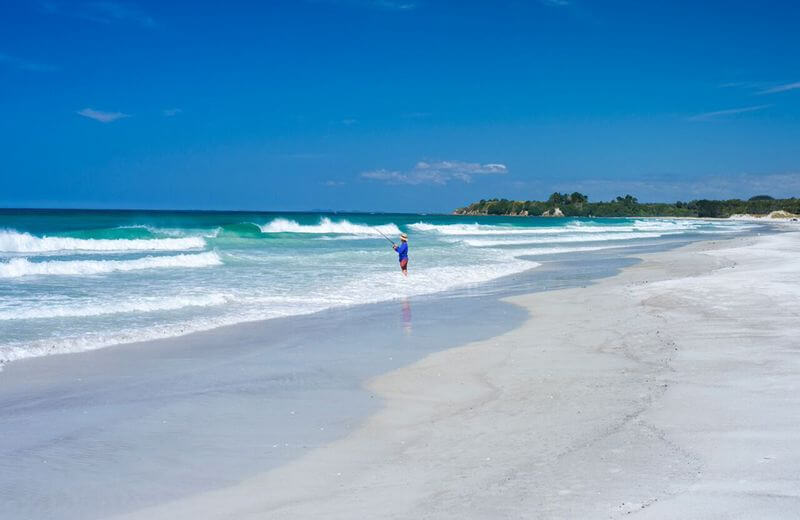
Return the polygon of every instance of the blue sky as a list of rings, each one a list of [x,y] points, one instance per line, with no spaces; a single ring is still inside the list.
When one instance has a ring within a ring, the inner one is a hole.
[[[206,209],[444,211],[484,197],[543,198],[553,191],[582,191],[595,201],[630,192],[643,200],[669,201],[708,197],[799,196],[800,188],[800,2],[680,1],[498,0],[490,2],[419,0],[306,0],[255,2],[8,1],[0,5],[0,143],[0,206]]]

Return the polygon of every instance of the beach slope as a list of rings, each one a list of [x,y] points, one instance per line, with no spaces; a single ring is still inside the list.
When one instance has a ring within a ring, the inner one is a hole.
[[[228,488],[141,511],[124,518],[618,518],[635,513],[638,518],[797,518],[800,514],[800,318],[800,232],[694,244],[675,251],[646,255],[642,262],[592,286],[511,298],[531,314],[524,325],[504,335],[431,355],[414,364],[368,381],[369,388],[385,400],[385,407],[347,437],[277,469]]]

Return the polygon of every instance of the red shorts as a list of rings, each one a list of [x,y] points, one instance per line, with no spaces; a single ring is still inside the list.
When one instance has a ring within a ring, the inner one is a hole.
[[[405,259],[400,260],[400,266],[402,270],[407,270],[408,260],[408,258],[403,258]]]

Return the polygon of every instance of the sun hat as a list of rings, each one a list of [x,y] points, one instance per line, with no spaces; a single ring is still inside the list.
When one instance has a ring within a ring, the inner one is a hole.
[[[400,236],[401,239],[406,240],[408,239],[406,238],[408,238],[406,233],[401,233]]]

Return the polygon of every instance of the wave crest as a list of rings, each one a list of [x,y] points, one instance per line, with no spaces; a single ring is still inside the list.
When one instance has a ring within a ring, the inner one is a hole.
[[[317,225],[307,225],[301,224],[296,221],[282,218],[277,218],[264,225],[260,226],[263,233],[293,233],[326,234],[370,235],[380,236],[380,233],[389,234],[398,234],[402,231],[393,223],[374,226],[353,223],[347,220],[333,221],[329,218],[323,217]]]
[[[194,268],[215,266],[223,264],[220,257],[215,251],[195,254],[183,254],[167,256],[151,256],[130,260],[77,260],[32,262],[25,258],[13,258],[7,262],[0,262],[0,278],[16,278],[35,275],[78,276],[94,275],[137,270],[165,268]]]
[[[15,253],[40,253],[62,251],[101,251],[105,252],[118,251],[178,251],[204,248],[207,244],[202,237],[138,239],[81,239],[77,238],[48,236],[40,237],[11,230],[9,231],[0,231],[0,252]]]
[[[422,222],[411,224],[407,227],[416,231],[434,233],[441,235],[537,235],[542,234],[546,235],[571,234],[592,234],[634,232],[676,232],[691,231],[697,228],[698,224],[694,222],[689,222],[665,220],[638,220],[631,223],[608,225],[586,223],[579,221],[570,222],[564,225],[554,226],[540,226],[530,227],[509,225],[471,224],[448,224],[438,225]]]
[[[435,233],[441,235],[526,235],[576,233],[602,233],[614,231],[634,231],[633,227],[629,225],[605,226],[584,226],[577,222],[557,227],[553,226],[526,227],[478,224],[454,224],[436,225],[423,222],[412,224],[408,227],[416,231]]]

